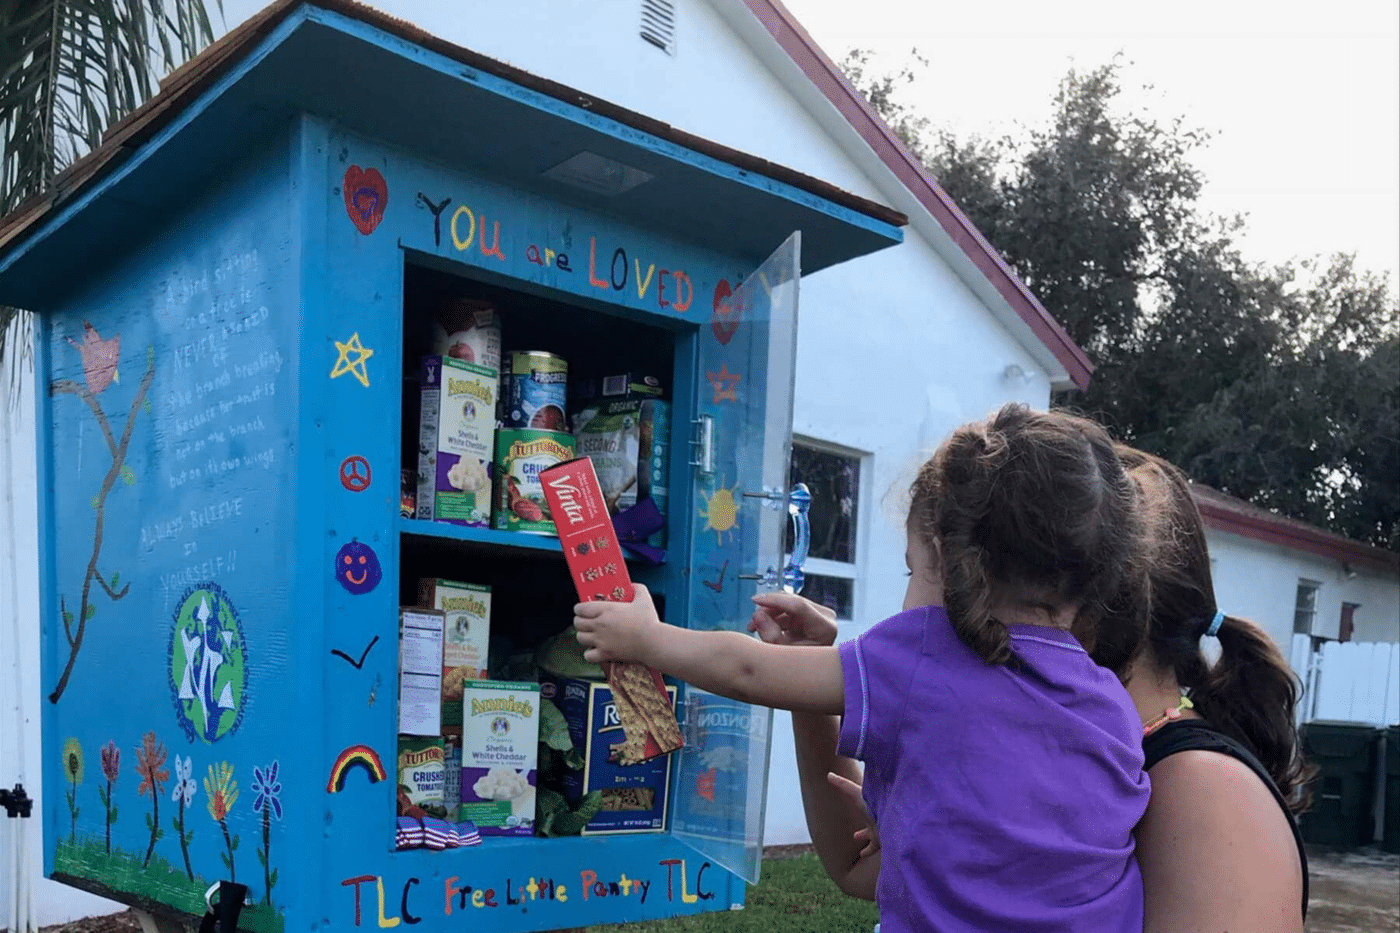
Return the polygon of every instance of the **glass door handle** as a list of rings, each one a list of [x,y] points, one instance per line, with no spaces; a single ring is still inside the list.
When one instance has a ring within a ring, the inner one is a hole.
[[[811,502],[811,494],[805,483],[796,483],[790,492],[788,498],[788,510],[793,528],[793,548],[782,574],[782,586],[787,592],[800,593],[804,587],[805,577],[803,569],[809,553],[810,543],[810,528],[809,513]]]
[[[786,496],[787,507],[793,530],[793,550],[781,572],[771,566],[762,573],[738,574],[738,579],[758,581],[765,587],[781,588],[789,593],[801,593],[805,580],[803,567],[808,556],[810,545],[810,526],[809,515],[811,495],[806,484],[797,483]],[[754,498],[765,498],[773,505],[780,501],[779,497],[768,493],[744,494]]]

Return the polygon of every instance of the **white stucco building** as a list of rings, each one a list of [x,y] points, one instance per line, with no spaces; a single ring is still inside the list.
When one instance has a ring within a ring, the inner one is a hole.
[[[1286,649],[1295,634],[1309,635],[1318,640],[1400,643],[1400,556],[1267,511],[1199,485],[1194,491],[1208,528],[1217,600],[1223,610],[1259,623]]]
[[[1092,371],[1087,359],[784,9],[772,0],[378,0],[374,5],[447,40],[707,138],[804,172],[909,215],[904,244],[802,280],[794,433],[799,441],[794,473],[814,486],[830,512],[816,511],[812,590],[840,606],[846,638],[899,609],[904,589],[904,543],[898,489],[949,429],[1014,400],[1045,408],[1052,389],[1086,385]],[[1341,604],[1356,602],[1354,639],[1400,640],[1400,588],[1393,559],[1336,542],[1321,551],[1265,535],[1266,519],[1232,521],[1223,504],[1210,520],[1221,606],[1266,625],[1285,647],[1291,638],[1298,580],[1317,581],[1315,634],[1336,634]],[[25,395],[15,410],[3,407],[0,467],[6,474],[0,553],[0,785],[22,780],[33,795],[40,789],[38,749],[37,614],[32,398]],[[781,713],[775,727],[767,841],[794,842],[808,838],[794,773],[790,720]],[[40,924],[89,913],[106,903],[44,881],[35,888]],[[234,27],[263,6],[263,0],[223,0],[228,25]],[[31,873],[38,874],[37,823],[25,843]],[[12,878],[15,868],[0,844],[0,878]],[[0,927],[11,891],[0,883]]]

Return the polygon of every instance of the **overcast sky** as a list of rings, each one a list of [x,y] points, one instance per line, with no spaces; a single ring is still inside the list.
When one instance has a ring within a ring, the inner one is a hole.
[[[1010,0],[978,5],[915,0],[785,0],[789,8],[825,50],[838,61],[852,47],[870,48],[891,69],[908,61],[911,46],[929,60],[909,101],[938,126],[995,136],[1049,116],[1057,83],[1071,65],[1088,70],[1123,52],[1125,99],[1164,121],[1179,115],[1216,136],[1196,160],[1208,182],[1203,202],[1212,212],[1249,214],[1244,250],[1249,258],[1279,262],[1298,256],[1354,250],[1361,267],[1388,273],[1394,289],[1400,267],[1400,4],[1395,0],[1173,0]]]

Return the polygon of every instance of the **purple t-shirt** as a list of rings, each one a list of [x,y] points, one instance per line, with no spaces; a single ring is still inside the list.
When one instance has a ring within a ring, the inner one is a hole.
[[[1146,810],[1151,787],[1142,767],[1141,724],[1126,691],[1113,674],[1093,663],[1072,634],[1041,626],[1009,626],[1016,661],[990,666],[959,640],[943,607],[924,607],[893,616],[840,648],[846,693],[839,752],[865,762],[864,797],[880,829],[882,860],[877,890],[883,933],[1142,933],[1143,893],[1132,831]]]

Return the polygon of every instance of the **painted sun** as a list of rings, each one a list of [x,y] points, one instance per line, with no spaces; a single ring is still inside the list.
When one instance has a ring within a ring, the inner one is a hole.
[[[699,515],[706,520],[706,530],[715,531],[719,545],[724,545],[726,531],[731,534],[737,529],[738,487],[725,488],[722,478],[719,487],[711,491],[708,497],[705,497]]]

